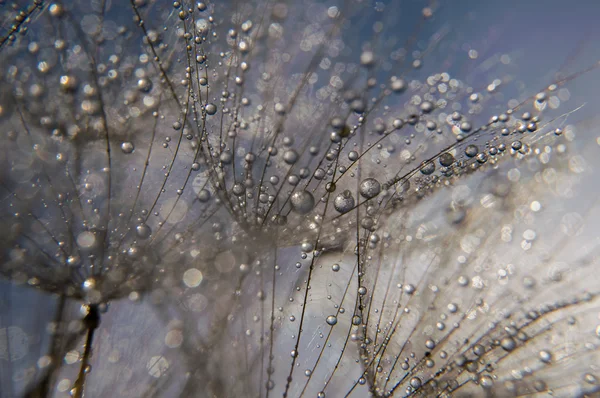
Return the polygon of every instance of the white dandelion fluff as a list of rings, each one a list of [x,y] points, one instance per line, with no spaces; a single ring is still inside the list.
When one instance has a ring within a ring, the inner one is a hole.
[[[596,68],[594,5],[550,2],[544,6],[511,2],[470,3],[333,1],[161,2],[151,0],[67,2],[0,2],[0,120],[2,124],[0,190],[1,244],[0,361],[2,396],[185,396],[318,396],[592,396],[598,393],[597,218],[595,172],[598,147]]]

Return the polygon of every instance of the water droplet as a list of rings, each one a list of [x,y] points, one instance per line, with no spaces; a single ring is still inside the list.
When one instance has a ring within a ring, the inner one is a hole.
[[[546,350],[543,350],[539,352],[539,357],[542,362],[547,363],[551,362],[552,358],[552,356],[551,352]]]
[[[209,103],[205,106],[205,110],[208,115],[214,115],[217,111],[217,107],[215,104]]]
[[[95,289],[97,285],[97,282],[95,278],[92,277],[86,278],[82,284],[82,289],[87,292],[91,291]]]
[[[470,144],[465,149],[465,154],[469,157],[474,157],[476,156],[478,152],[478,148],[476,145]]]
[[[146,224],[141,224],[136,227],[136,232],[139,238],[146,239],[151,235],[152,231],[150,227]]]
[[[350,190],[346,190],[336,196],[334,200],[334,208],[340,213],[346,213],[353,209],[355,205],[355,201]]]
[[[448,167],[452,165],[453,164],[455,160],[453,156],[449,153],[442,153],[444,154],[440,155],[439,160],[440,165],[444,167]]]
[[[150,79],[146,78],[141,78],[140,80],[139,78],[137,85],[138,89],[142,92],[147,93],[151,91],[153,87],[152,81]]]
[[[512,351],[515,347],[516,349],[516,344],[513,338],[511,337],[505,337],[500,341],[500,345],[503,349],[507,351]]]
[[[183,275],[183,281],[186,286],[190,288],[196,287],[199,286],[202,281],[203,277],[202,272],[199,270],[195,268],[191,268],[187,270],[186,270]]]
[[[396,78],[392,78],[391,86],[392,90],[396,93],[401,93],[405,91],[407,86],[405,80]]]
[[[80,233],[77,237],[77,244],[82,248],[90,248],[94,246],[96,242],[96,239],[95,234],[89,231],[85,231]]]
[[[209,201],[211,197],[211,192],[205,189],[203,189],[199,191],[197,196],[199,201],[204,203]]]
[[[420,171],[421,171],[422,174],[427,175],[431,175],[435,170],[435,164],[432,162],[425,162],[422,166]]]
[[[285,151],[283,155],[283,158],[286,163],[291,165],[292,164],[296,163],[296,162],[298,159],[298,154],[294,149],[290,149],[286,151]]]
[[[127,154],[131,154],[134,150],[134,147],[133,143],[129,142],[123,142],[121,145],[121,149],[123,153]]]
[[[493,380],[491,376],[487,375],[482,375],[481,377],[480,375],[479,381],[480,385],[485,389],[489,389],[493,387]]]
[[[359,191],[362,196],[367,199],[371,199],[379,194],[381,190],[381,186],[378,180],[374,178],[366,178],[361,182],[360,186]]]
[[[315,202],[313,195],[309,192],[305,190],[297,191],[293,193],[290,200],[293,210],[302,215],[309,213],[313,209]]]
[[[420,388],[422,384],[421,379],[417,377],[414,377],[410,379],[410,383],[411,387],[415,388],[416,389]]]
[[[360,56],[360,61],[363,66],[365,66],[369,67],[374,65],[375,61],[375,57],[373,52],[371,51],[364,51]]]
[[[243,196],[246,191],[244,184],[240,183],[235,183],[232,189],[233,194],[237,196]]]

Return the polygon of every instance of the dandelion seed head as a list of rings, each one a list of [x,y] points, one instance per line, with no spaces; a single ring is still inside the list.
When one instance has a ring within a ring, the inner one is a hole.
[[[6,131],[2,149],[2,274],[16,286],[25,285],[52,295],[57,313],[51,341],[75,341],[63,346],[41,345],[32,366],[54,375],[50,385],[31,376],[25,384],[62,393],[131,396],[194,395],[202,391],[216,396],[311,395],[399,395],[522,394],[552,390],[566,396],[594,392],[596,351],[588,341],[595,309],[592,268],[596,261],[593,190],[594,154],[585,140],[594,130],[578,102],[587,92],[576,81],[592,82],[593,69],[571,69],[572,56],[561,66],[560,55],[527,54],[525,39],[503,31],[498,15],[508,12],[491,4],[493,18],[478,18],[476,5],[454,10],[432,3],[390,5],[355,2],[330,4],[281,2],[213,3],[178,1],[171,4],[136,0],[126,4],[33,4],[4,9],[0,48],[0,118]],[[556,383],[563,364],[571,364],[577,376],[565,386]],[[17,352],[19,336],[8,326],[0,344]],[[537,26],[552,26],[551,16],[535,11]],[[70,304],[84,305],[85,313],[72,315]],[[525,3],[514,18],[533,14]],[[552,35],[527,24],[526,32]],[[103,344],[79,342],[86,335]]]

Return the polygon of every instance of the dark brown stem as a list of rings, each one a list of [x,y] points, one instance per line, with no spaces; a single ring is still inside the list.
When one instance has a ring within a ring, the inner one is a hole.
[[[100,317],[97,305],[90,305],[88,314],[86,316],[83,321],[87,329],[87,333],[83,356],[77,380],[75,382],[73,388],[73,398],[84,398],[85,379],[88,372],[87,369],[91,355],[92,349],[92,345],[95,331],[98,327],[100,322]]]

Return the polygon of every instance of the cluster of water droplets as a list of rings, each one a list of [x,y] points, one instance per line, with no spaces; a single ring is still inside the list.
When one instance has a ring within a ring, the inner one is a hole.
[[[586,280],[597,261],[597,247],[591,242],[581,255],[565,259],[586,223],[599,215],[588,191],[581,198],[573,194],[590,168],[583,155],[571,155],[566,145],[574,141],[578,127],[565,122],[579,108],[569,105],[568,85],[577,75],[563,77],[542,88],[519,87],[507,107],[497,94],[511,80],[490,67],[481,87],[452,76],[451,67],[428,61],[447,33],[444,29],[432,33],[425,45],[417,40],[436,13],[436,4],[423,4],[411,11],[406,33],[394,32],[397,14],[380,2],[374,6],[352,1],[330,6],[317,2],[207,2],[131,0],[128,4],[40,2],[1,11],[4,19],[13,21],[0,40],[1,183],[1,274],[18,285],[28,285],[52,294],[59,304],[49,334],[54,338],[22,384],[36,393],[136,396],[199,395],[224,396],[365,396],[449,396],[458,391],[468,393],[526,394],[547,391],[563,394],[594,392],[599,388],[591,365],[597,358],[597,332],[576,326],[593,324],[596,294]],[[555,324],[576,335],[564,348],[552,332]],[[575,368],[580,381],[556,382],[563,365]],[[103,331],[114,339],[94,350],[94,335]],[[544,214],[564,213],[558,229],[544,221]],[[134,350],[139,331],[144,341],[141,353]]]

